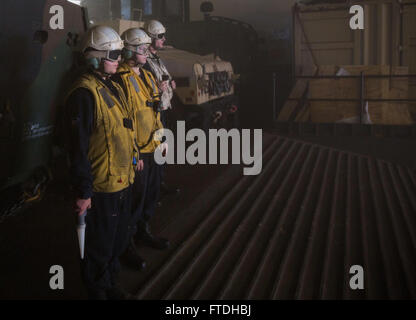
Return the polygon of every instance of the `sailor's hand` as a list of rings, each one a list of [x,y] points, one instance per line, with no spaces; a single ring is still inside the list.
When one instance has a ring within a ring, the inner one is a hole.
[[[162,81],[160,85],[160,89],[162,92],[166,92],[168,90],[169,82],[170,81],[164,81],[163,82]]]
[[[89,199],[76,199],[75,207],[75,211],[81,216],[87,209],[91,209],[91,198],[87,198]]]
[[[176,88],[176,83],[173,79],[170,83],[173,90],[177,89]]]
[[[136,166],[136,170],[139,171],[143,171],[144,167],[144,162],[143,160],[139,160]]]

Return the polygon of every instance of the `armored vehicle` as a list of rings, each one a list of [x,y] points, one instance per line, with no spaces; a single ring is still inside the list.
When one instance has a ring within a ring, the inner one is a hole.
[[[238,102],[234,92],[234,83],[237,77],[233,72],[233,68],[230,62],[224,61],[212,54],[203,56],[167,46],[164,50],[160,50],[158,53],[166,65],[176,83],[174,107],[176,109],[174,114],[177,120],[185,120],[187,125],[200,127],[205,130],[211,127],[234,127],[238,126],[237,107]]]

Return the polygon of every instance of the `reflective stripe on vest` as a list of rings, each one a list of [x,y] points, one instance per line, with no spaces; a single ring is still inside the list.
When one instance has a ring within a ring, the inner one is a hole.
[[[105,88],[100,88],[99,91],[104,100],[109,108],[112,108],[115,104],[115,103],[108,94]]]
[[[150,80],[152,87],[153,93],[157,92],[156,91],[154,82],[151,77],[147,77],[151,79]]]
[[[138,84],[134,76],[130,76],[129,78],[134,87],[136,92],[139,93],[140,91],[139,85]]]

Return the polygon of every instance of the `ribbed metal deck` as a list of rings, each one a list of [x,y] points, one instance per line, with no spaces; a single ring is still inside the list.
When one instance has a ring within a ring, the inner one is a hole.
[[[255,177],[243,176],[231,184],[228,192],[220,194],[213,205],[207,204],[200,208],[204,213],[170,223],[163,231],[164,235],[179,234],[173,249],[162,254],[152,272],[142,279],[137,298],[142,299],[383,299],[416,298],[416,176],[410,169],[375,159],[280,137],[276,137],[263,153],[263,172]],[[351,276],[349,270],[352,265],[360,265],[364,267],[365,290],[351,290],[349,286]]]

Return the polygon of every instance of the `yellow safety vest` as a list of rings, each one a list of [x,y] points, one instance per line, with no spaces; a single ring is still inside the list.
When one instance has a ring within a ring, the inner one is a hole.
[[[93,181],[93,191],[110,193],[120,191],[124,189],[134,182],[134,174],[133,157],[138,155],[135,150],[134,113],[128,103],[122,88],[117,83],[113,82],[119,93],[120,100],[92,74],[86,74],[81,76],[69,92],[68,97],[75,90],[79,88],[85,88],[89,90],[94,97],[95,102],[94,119],[94,126],[93,131],[90,137],[88,156],[91,166]],[[133,125],[132,129],[126,128],[124,124],[125,119],[130,119]]]
[[[152,105],[155,101],[159,101],[159,90],[152,74],[146,70],[140,69],[146,80],[145,82],[135,73],[131,67],[124,63],[119,67],[118,72],[127,90],[129,102],[134,108],[136,121],[136,139],[141,153],[152,153],[161,143],[153,138],[157,130],[164,128],[160,120],[160,112],[155,112]]]

